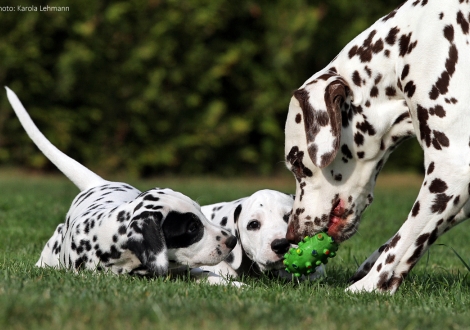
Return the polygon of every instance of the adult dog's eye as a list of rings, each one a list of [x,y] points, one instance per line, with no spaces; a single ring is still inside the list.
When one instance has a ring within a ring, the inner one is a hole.
[[[262,225],[258,222],[260,221],[255,220],[251,220],[248,224],[247,226],[247,230],[258,230],[261,226]]]
[[[292,211],[288,213],[287,213],[283,216],[283,220],[287,223],[288,223],[290,216],[292,212]]]

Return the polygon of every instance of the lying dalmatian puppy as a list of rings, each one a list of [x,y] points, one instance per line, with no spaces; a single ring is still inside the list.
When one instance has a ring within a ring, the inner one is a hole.
[[[348,287],[350,291],[378,291],[394,293],[410,271],[429,247],[444,232],[469,217],[470,171],[469,127],[470,123],[470,95],[468,88],[470,78],[470,5],[468,1],[410,0],[386,16],[380,19],[348,44],[326,68],[313,75],[295,92],[290,104],[285,131],[285,153],[288,166],[297,180],[296,198],[289,222],[287,238],[296,243],[303,237],[325,230],[340,243],[352,236],[357,230],[362,213],[372,201],[376,178],[391,152],[406,138],[416,136],[425,154],[425,177],[419,194],[407,219],[397,233],[367,260],[352,279],[355,283]]]
[[[215,265],[225,259],[237,244],[236,236],[207,220],[197,203],[182,194],[169,189],[156,188],[143,192],[125,183],[106,181],[60,151],[48,141],[35,125],[14,92],[7,88],[8,98],[22,125],[35,144],[81,191],[73,201],[67,214],[65,223],[59,224],[53,235],[46,244],[36,265],[40,267],[48,266],[75,270],[86,269],[92,270],[103,269],[118,274],[135,274],[151,276],[167,275],[169,269],[180,266],[198,267],[202,265]],[[199,273],[195,275],[201,277],[209,276],[209,282],[215,284],[226,283],[221,277],[205,273],[203,276]]]
[[[291,278],[291,275],[284,271],[283,256],[289,249],[291,245],[285,237],[287,229],[287,221],[292,210],[293,196],[276,191],[267,189],[258,191],[250,196],[234,201],[202,206],[202,213],[214,223],[221,226],[228,231],[237,236],[239,243],[225,260],[214,266],[205,266],[201,268],[223,276],[239,277],[244,276],[258,276],[264,272],[271,272],[282,278]],[[324,275],[324,266],[316,268],[318,270],[308,277],[311,281]]]

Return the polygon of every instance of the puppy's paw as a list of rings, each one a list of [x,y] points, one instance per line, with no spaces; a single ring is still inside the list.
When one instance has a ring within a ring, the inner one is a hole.
[[[244,287],[248,286],[247,285],[241,282],[231,280],[221,276],[209,271],[204,270],[200,268],[194,268],[190,270],[190,273],[191,277],[196,278],[198,281],[203,280],[207,280],[208,283],[212,285],[221,285],[234,286],[239,288]]]
[[[246,287],[248,286],[244,283],[236,281],[230,280],[224,278],[214,274],[216,276],[211,276],[207,277],[207,281],[212,285],[221,285],[234,286],[238,288]]]

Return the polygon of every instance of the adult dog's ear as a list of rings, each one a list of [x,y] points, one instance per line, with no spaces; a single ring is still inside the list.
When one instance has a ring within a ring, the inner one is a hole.
[[[341,136],[341,106],[345,99],[347,94],[348,88],[342,78],[337,75],[338,79],[327,79],[331,82],[323,89],[325,82],[316,80],[300,89],[294,92],[294,97],[289,107],[300,107],[302,112],[309,156],[314,164],[318,167],[323,168],[329,165],[335,157],[339,148]]]
[[[168,274],[168,261],[166,244],[161,224],[163,216],[161,212],[154,212],[144,211],[132,219],[129,225],[128,232],[129,238],[127,244],[127,248],[134,253],[141,263],[143,267],[147,268],[149,272],[159,276]]]

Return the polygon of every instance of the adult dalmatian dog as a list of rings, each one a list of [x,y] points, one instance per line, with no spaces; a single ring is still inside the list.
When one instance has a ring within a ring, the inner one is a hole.
[[[287,230],[287,222],[291,212],[294,200],[292,195],[268,189],[264,189],[256,192],[249,196],[230,202],[222,202],[201,207],[203,214],[214,223],[219,225],[238,238],[238,244],[225,260],[214,266],[205,266],[201,268],[223,276],[239,277],[244,276],[258,276],[265,272],[271,272],[281,277],[291,277],[288,273],[281,271],[285,268],[283,264],[284,254],[288,252],[291,245],[285,237]],[[311,279],[320,277],[324,274],[323,267],[318,267],[316,272],[309,277]]]
[[[285,149],[287,165],[296,178],[296,198],[289,221],[287,238],[296,243],[303,237],[325,230],[340,243],[356,233],[363,210],[372,202],[376,178],[389,155],[403,139],[416,136],[424,152],[425,177],[418,196],[406,221],[395,235],[366,261],[353,277],[349,291],[377,291],[394,293],[410,271],[427,249],[442,234],[469,216],[470,170],[470,95],[468,87],[470,74],[470,5],[468,0],[410,0],[379,20],[349,43],[330,64],[307,80],[294,94],[291,100],[285,130]]]
[[[236,236],[207,220],[197,203],[181,193],[168,189],[155,188],[142,192],[125,183],[107,181],[63,153],[50,143],[35,125],[14,92],[7,88],[7,96],[23,127],[36,145],[81,191],[73,201],[66,217],[65,223],[59,224],[44,248],[36,266],[45,267],[65,268],[77,271],[83,269],[95,270],[103,269],[118,274],[136,274],[150,276],[162,276],[167,274],[170,269],[181,266],[198,267],[202,265],[214,265],[225,259],[237,244]],[[196,277],[207,277],[211,284],[227,283],[222,277],[196,271]]]

